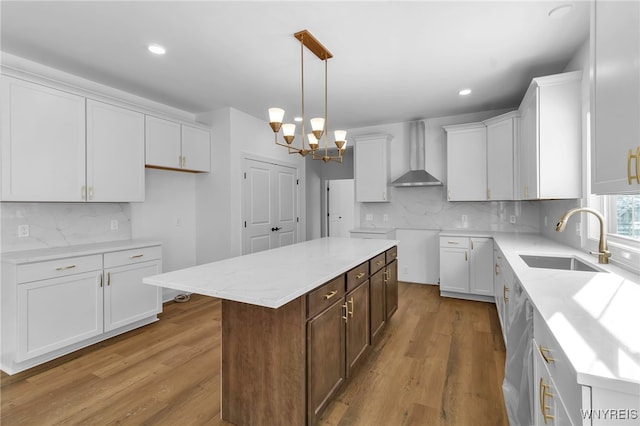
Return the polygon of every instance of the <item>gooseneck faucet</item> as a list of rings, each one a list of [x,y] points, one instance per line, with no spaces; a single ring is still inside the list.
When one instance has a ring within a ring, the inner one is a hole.
[[[575,208],[567,211],[560,219],[556,226],[556,232],[562,232],[565,228],[568,220],[574,213],[583,212],[591,213],[597,217],[600,223],[600,235],[598,252],[590,252],[590,254],[598,254],[598,262],[601,264],[608,264],[611,253],[608,249],[607,244],[604,217],[596,210],[589,208]]]

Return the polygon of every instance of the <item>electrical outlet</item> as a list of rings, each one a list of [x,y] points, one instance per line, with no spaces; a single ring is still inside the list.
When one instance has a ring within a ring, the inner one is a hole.
[[[373,221],[373,214],[366,214],[366,220],[369,221]]]
[[[112,231],[120,229],[119,228],[119,223],[117,219],[112,219],[110,222],[110,228]]]
[[[177,218],[176,219],[176,227],[181,227],[181,218],[179,217]]]
[[[23,237],[29,237],[30,233],[29,225],[28,224],[18,225],[18,237],[22,238]]]
[[[388,222],[388,214],[384,214],[383,216],[383,220],[384,222]]]
[[[510,220],[509,220],[511,224],[516,224],[517,220],[516,221],[516,216],[514,215],[510,215]]]
[[[468,217],[466,217],[468,216],[463,214],[461,217],[461,221],[464,223],[467,222]]]

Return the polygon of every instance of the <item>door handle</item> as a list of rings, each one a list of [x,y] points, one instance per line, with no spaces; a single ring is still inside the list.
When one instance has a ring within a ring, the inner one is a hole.
[[[278,231],[283,228],[279,227],[276,227],[271,229],[273,230],[271,231]]]

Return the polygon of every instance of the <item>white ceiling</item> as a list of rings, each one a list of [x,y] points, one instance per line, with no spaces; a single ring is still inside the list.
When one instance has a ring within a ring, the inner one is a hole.
[[[1,1],[1,50],[194,113],[230,106],[266,120],[268,106],[281,106],[287,110],[285,122],[300,112],[300,46],[293,33],[306,28],[335,55],[329,62],[329,128],[348,128],[517,106],[532,77],[560,72],[588,36],[590,3],[553,1],[465,1],[286,2],[202,1],[102,1],[37,2]],[[305,55],[306,116],[323,115],[323,63],[307,51]],[[559,4],[573,3],[572,12],[560,19],[549,19],[548,12]],[[158,58],[145,50],[150,41],[166,46],[167,54]],[[474,92],[468,97],[459,97],[458,90],[469,86]]]

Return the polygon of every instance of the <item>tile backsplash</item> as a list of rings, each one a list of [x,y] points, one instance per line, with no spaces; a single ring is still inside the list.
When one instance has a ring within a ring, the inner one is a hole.
[[[130,239],[131,235],[131,209],[129,203],[16,203],[2,202],[0,206],[1,229],[0,250],[2,252],[63,246]],[[17,234],[20,225],[28,225],[30,235],[21,237]],[[111,230],[112,221],[117,221],[117,229]]]
[[[364,228],[369,227],[442,230],[463,229],[482,231],[521,232],[540,233],[540,210],[539,203],[530,201],[457,202],[450,202],[446,200],[445,187],[416,187],[412,188],[392,188],[391,203],[362,203],[360,209],[360,226]],[[373,220],[366,220],[368,214]],[[515,218],[515,223],[510,222]]]

